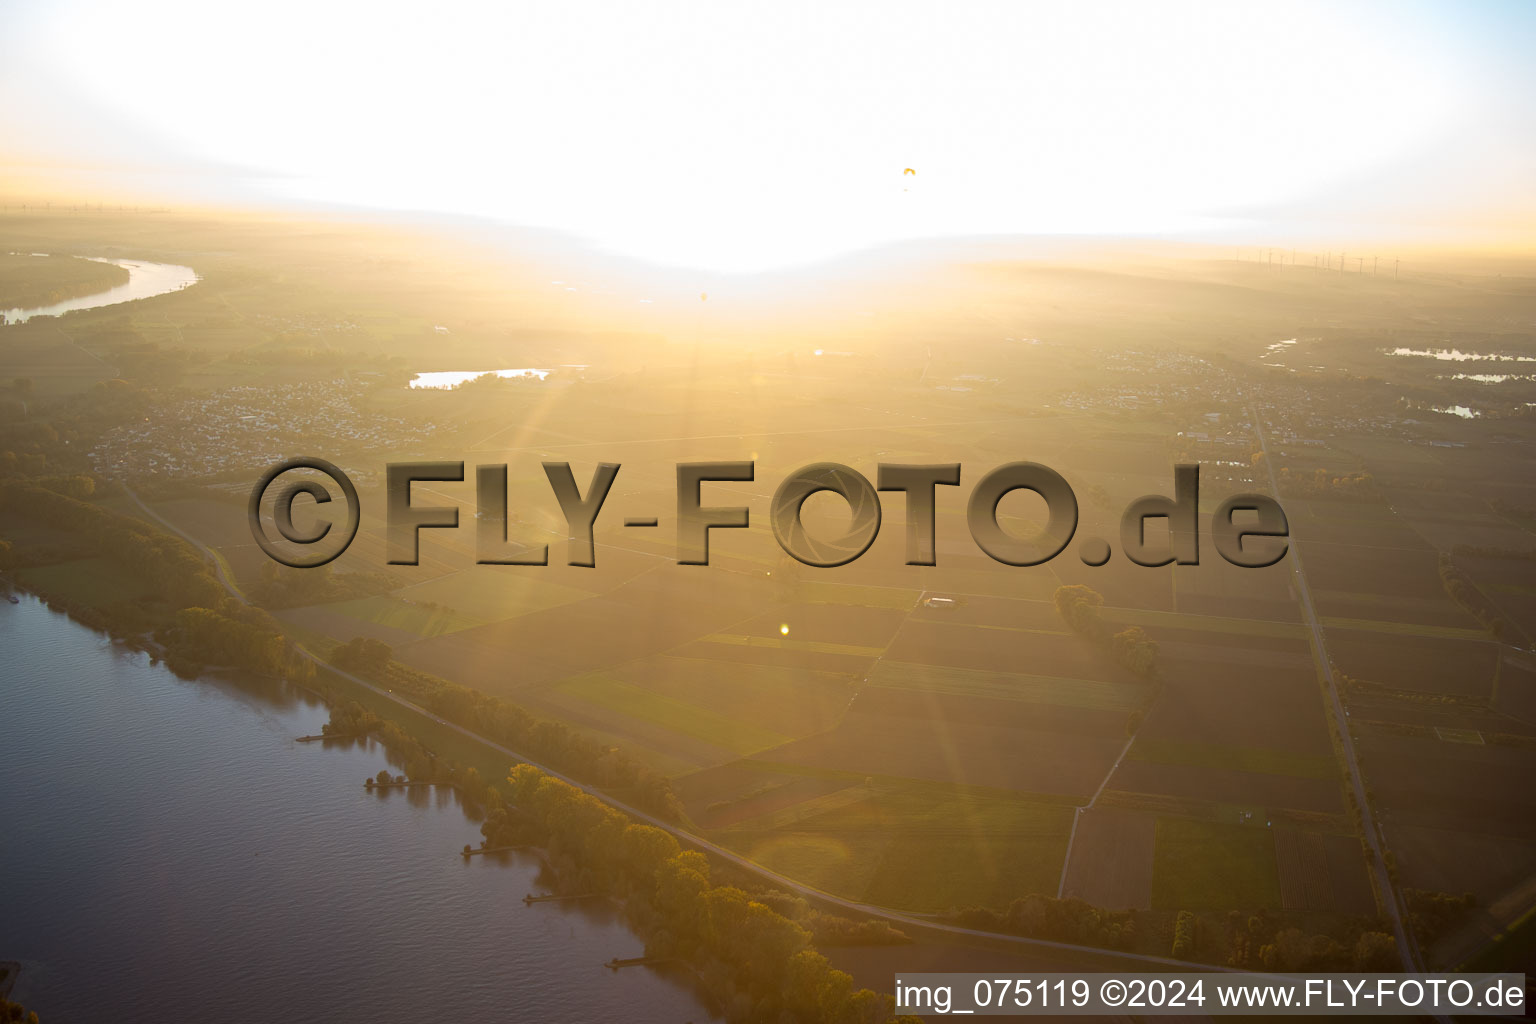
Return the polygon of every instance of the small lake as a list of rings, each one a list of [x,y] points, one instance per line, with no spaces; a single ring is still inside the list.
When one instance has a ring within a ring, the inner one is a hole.
[[[200,279],[191,267],[142,261],[91,257],[92,261],[113,264],[129,271],[129,282],[95,294],[66,300],[50,305],[31,308],[18,307],[0,310],[0,323],[13,324],[24,322],[35,317],[51,316],[154,297],[189,287]]]
[[[1436,407],[1430,407],[1430,411],[1442,414],[1453,415],[1465,419],[1472,419],[1480,417],[1481,413],[1466,406],[1460,405],[1452,405],[1454,406]]]
[[[5,827],[0,828],[0,958],[24,965],[13,996],[51,1024],[104,1021],[365,1022],[420,1016],[441,1020],[579,1022],[618,1020],[676,1024],[714,1020],[684,978],[644,968],[606,970],[606,959],[640,955],[643,946],[606,903],[523,905],[522,895],[543,890],[538,860],[521,854],[463,859],[456,851],[480,837],[447,790],[366,791],[362,780],[386,765],[380,748],[293,741],[319,731],[327,712],[298,689],[274,681],[184,680],[25,596],[18,605],[0,599],[0,644],[8,663],[0,678],[6,751],[0,762]]]
[[[528,378],[543,381],[549,374],[551,369],[533,368],[466,371],[445,371],[418,373],[408,382],[411,389],[451,389],[470,381],[486,376],[493,376],[504,379]]]

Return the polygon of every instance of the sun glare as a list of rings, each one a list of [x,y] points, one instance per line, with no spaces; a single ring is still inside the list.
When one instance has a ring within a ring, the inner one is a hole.
[[[912,3],[729,5],[436,5],[427,19],[414,6],[276,1],[255,12],[184,0],[115,5],[79,0],[44,18],[42,61],[119,117],[187,157],[241,170],[248,186],[282,199],[475,214],[572,232],[613,250],[660,263],[736,272],[786,267],[897,239],[1004,233],[1171,233],[1197,230],[1270,204],[1306,197],[1401,156],[1439,131],[1454,100],[1454,70],[1424,57],[1386,25],[1330,7],[1136,3],[932,5]],[[238,49],[207,44],[235,33]]]

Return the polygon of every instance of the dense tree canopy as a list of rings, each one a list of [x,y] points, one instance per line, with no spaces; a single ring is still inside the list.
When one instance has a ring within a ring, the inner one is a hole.
[[[811,932],[764,901],[736,886],[713,884],[708,860],[699,852],[681,850],[675,838],[663,830],[633,822],[603,802],[526,764],[511,770],[508,803],[493,807],[482,828],[490,845],[504,845],[520,841],[546,843],[551,862],[562,879],[576,890],[605,892],[624,897],[631,921],[646,940],[649,955],[679,957],[696,966],[706,988],[732,1021],[827,1022],[834,1024],[885,1024],[893,1015],[893,1000],[867,989],[855,990],[850,975],[836,970],[811,947]]]
[[[1131,626],[1114,633],[1101,614],[1103,596],[1086,585],[1066,585],[1057,588],[1053,598],[1056,609],[1069,627],[1095,644],[1107,649],[1119,664],[1143,678],[1155,678],[1157,671],[1157,646],[1140,627]]]

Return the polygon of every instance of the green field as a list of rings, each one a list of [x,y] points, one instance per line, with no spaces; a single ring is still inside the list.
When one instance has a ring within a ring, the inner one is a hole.
[[[953,838],[868,832],[838,833],[775,833],[742,850],[764,866],[835,895],[909,911],[929,913],[971,906],[1001,906],[1030,893],[1055,891],[1066,843],[1066,836]]]
[[[871,674],[870,681],[875,686],[966,696],[976,696],[1099,710],[1136,710],[1146,701],[1149,688],[1143,685],[934,666],[882,660]]]
[[[878,776],[852,779],[849,788],[804,802],[813,813],[795,814],[794,806],[779,813],[793,823],[786,827],[756,820],[715,833],[717,840],[769,866],[837,895],[926,913],[968,906],[998,906],[1032,892],[1055,892],[1074,812],[1070,805],[1032,800],[1028,795],[985,788]]]
[[[1332,779],[1338,776],[1337,764],[1331,756],[1304,754],[1270,749],[1170,740],[1154,740],[1142,737],[1131,748],[1128,758],[1158,764],[1177,765],[1314,779]]]
[[[1527,913],[1507,929],[1496,936],[1494,940],[1465,964],[1456,965],[1458,969],[1483,972],[1529,972],[1531,963],[1536,962],[1536,910]]]
[[[734,824],[730,827],[739,831],[772,830],[786,829],[809,819],[831,814],[846,807],[868,800],[870,796],[868,786],[849,786],[822,795],[803,800]]]
[[[789,737],[763,729],[745,720],[729,718],[706,709],[595,673],[563,682],[553,688],[555,692],[587,703],[615,715],[650,723],[744,755],[786,743]]]
[[[1152,908],[1162,910],[1252,910],[1280,906],[1280,892],[1273,834],[1269,829],[1256,826],[1224,824],[1166,817],[1157,820],[1153,871]]]
[[[1401,635],[1454,639],[1485,640],[1488,636],[1488,630],[1451,626],[1368,620],[1323,616],[1319,621],[1326,627],[1333,629],[1345,629]],[[1372,600],[1381,601],[1380,597],[1372,596]]]
[[[442,605],[428,606],[392,596],[380,595],[327,605],[326,609],[358,620],[405,631],[423,637],[435,636],[483,624],[484,620],[472,617]]]
[[[1108,621],[1152,628],[1198,629],[1218,633],[1287,638],[1308,636],[1307,626],[1295,623],[1127,607],[1104,607],[1102,616]]]
[[[535,576],[495,573],[478,566],[479,571],[469,570],[448,574],[396,592],[395,596],[420,604],[433,603],[482,622],[492,622],[587,599],[593,595],[589,592],[539,580]]]
[[[866,780],[872,793],[864,803],[848,805],[802,823],[802,830],[817,828],[840,830],[874,827],[902,829],[910,833],[956,834],[1033,835],[1065,834],[1071,828],[1072,808],[1063,802],[1037,799],[1020,792],[904,778],[875,776]]]
[[[851,696],[852,675],[799,668],[720,661],[664,655],[608,671],[607,676],[734,719],[749,721],[768,731],[795,737],[832,728],[837,723]]]
[[[842,644],[823,641],[799,640],[788,636],[778,637],[765,637],[749,635],[718,633],[701,638],[704,643],[738,646],[871,658],[878,657],[884,653],[884,649],[862,645]]]
[[[916,590],[852,584],[841,584],[808,580],[797,582],[796,592],[801,601],[810,604],[849,605],[900,610],[909,610],[916,605],[921,592]]]

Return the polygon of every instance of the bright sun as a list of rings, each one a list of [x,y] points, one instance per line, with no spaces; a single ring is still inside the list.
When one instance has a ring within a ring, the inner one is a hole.
[[[1453,104],[1448,79],[1380,24],[1354,24],[1336,5],[1074,4],[777,3],[763,6],[712,3],[415,5],[289,0],[235,8],[193,0],[73,0],[44,21],[36,61],[181,155],[240,170],[249,186],[284,197],[390,208],[466,212],[566,230],[645,260],[731,272],[787,266],[898,238],[1005,233],[1185,231],[1216,216],[1314,193],[1404,152],[1433,130]],[[209,45],[238,33],[239,47]]]

